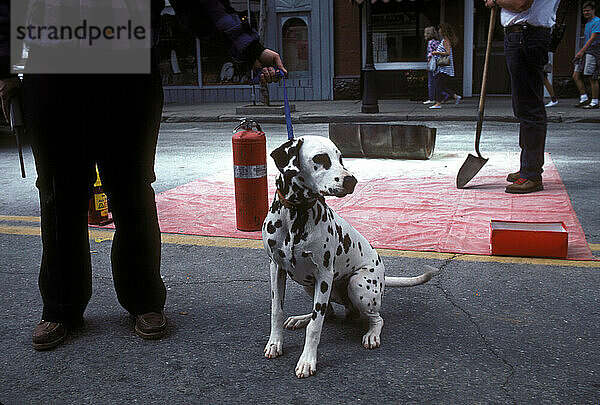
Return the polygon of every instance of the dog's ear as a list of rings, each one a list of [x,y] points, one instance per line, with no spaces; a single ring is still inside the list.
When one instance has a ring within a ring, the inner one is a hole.
[[[291,170],[298,172],[300,171],[299,150],[303,142],[303,139],[293,139],[286,142],[274,150],[271,155],[278,169],[281,173],[285,173],[286,171]]]

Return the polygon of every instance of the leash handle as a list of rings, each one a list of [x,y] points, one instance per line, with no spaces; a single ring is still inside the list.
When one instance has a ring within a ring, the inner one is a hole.
[[[21,142],[21,135],[22,135],[24,126],[21,108],[20,98],[17,96],[13,96],[10,101],[10,109],[9,113],[10,117],[10,123],[11,129],[15,137],[18,151],[21,173],[22,178],[26,178],[25,168],[24,164],[23,157]]]
[[[294,138],[293,131],[291,116],[290,108],[287,93],[287,89],[286,85],[285,76],[283,72],[277,69],[276,74],[282,77],[283,82],[284,98],[284,107],[286,123],[287,130],[288,136],[288,140],[292,140]],[[254,78],[251,79],[250,84],[254,85],[259,83],[260,79],[260,70],[256,70],[254,73]]]

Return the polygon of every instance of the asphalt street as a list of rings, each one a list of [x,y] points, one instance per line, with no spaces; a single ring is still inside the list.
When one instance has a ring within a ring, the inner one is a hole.
[[[304,342],[304,331],[285,331],[284,356],[269,360],[262,356],[269,333],[270,293],[267,255],[254,242],[245,244],[225,238],[182,237],[163,239],[162,272],[168,291],[166,313],[169,320],[168,335],[161,341],[143,341],[134,334],[132,318],[117,304],[110,269],[111,232],[91,229],[94,292],[82,328],[72,331],[64,344],[49,352],[35,352],[31,346],[31,333],[41,314],[41,298],[36,284],[41,252],[35,172],[30,150],[25,155],[27,178],[21,180],[16,151],[11,137],[2,136],[0,151],[0,274],[1,370],[0,403],[7,404],[75,403],[79,404],[118,403],[274,403],[278,404],[417,403],[453,404],[476,403],[558,404],[567,403],[596,404],[600,402],[600,264],[585,262],[395,251],[383,255],[388,275],[414,275],[425,263],[442,269],[440,275],[424,286],[386,291],[382,312],[385,322],[380,349],[366,350],[360,344],[365,324],[346,322],[341,316],[325,323],[321,339],[317,375],[300,381],[293,373]],[[547,148],[562,178],[587,239],[597,255],[600,242],[600,141],[600,128],[594,123],[549,123]],[[232,122],[163,123],[157,152],[155,189],[158,193],[215,173],[231,164]],[[436,122],[423,122],[438,129],[435,154],[473,152],[474,122]],[[492,122],[485,124],[481,147],[483,155],[496,151],[518,151],[516,123]],[[307,313],[312,304],[302,289],[288,280],[285,313],[291,315]],[[270,151],[287,138],[284,124],[264,124]],[[327,124],[295,124],[295,135],[327,135]]]

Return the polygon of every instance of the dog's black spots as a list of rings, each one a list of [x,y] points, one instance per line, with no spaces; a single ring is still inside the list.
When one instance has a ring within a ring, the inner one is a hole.
[[[269,221],[267,225],[267,232],[271,234],[275,233],[276,232],[276,228],[275,227],[271,221]]]
[[[338,255],[338,256],[342,254],[342,246],[340,245],[338,245],[338,247],[336,251],[336,255]]]
[[[368,304],[366,305],[370,307],[371,304],[370,303],[366,303]]]
[[[369,290],[370,290],[370,286],[366,286],[366,289]]]
[[[321,205],[322,204],[316,204],[316,214],[314,215],[315,219],[314,217],[315,226],[316,225],[320,222],[323,209]]]
[[[275,198],[271,206],[270,211],[273,214],[278,212],[279,210],[280,212],[281,204],[278,198]]]
[[[317,312],[315,311],[313,311],[312,316],[312,320],[315,320],[317,316]]]
[[[282,226],[282,222],[279,218],[274,224],[274,225],[276,228],[280,228]]]
[[[339,182],[339,177],[335,177],[334,180],[334,181]]]
[[[326,242],[329,242],[329,237],[327,237],[326,240]]]
[[[311,253],[305,251],[301,253],[301,256],[304,257],[308,257],[310,254]]]
[[[329,286],[327,282],[323,281],[322,280],[321,287],[320,285],[321,291],[322,293],[326,293],[329,288]]]
[[[333,235],[334,234],[333,232],[333,228],[330,226],[328,226],[327,230],[329,234]]]
[[[349,234],[346,234],[343,239],[343,244],[345,253],[348,253],[349,250],[352,242],[350,237]]]
[[[272,293],[272,299],[274,299],[275,295],[273,290]]]
[[[315,164],[315,166],[313,166],[313,168],[315,171],[319,169],[318,168]]]
[[[363,300],[363,296],[358,297],[361,299],[359,300]]]
[[[362,284],[358,284],[358,286],[362,288],[364,286]]]
[[[328,216],[327,212],[324,212],[323,215],[322,220],[323,222],[327,222],[327,216]]]
[[[271,249],[272,250],[276,243],[276,241],[272,239],[268,239],[268,241],[267,242]]]
[[[362,247],[360,242],[358,242],[358,245],[359,251],[363,252],[362,251]]]
[[[328,251],[327,250],[324,254],[324,258],[323,263],[324,267],[329,267],[329,262],[331,255],[332,254]]]
[[[315,311],[317,311],[317,312],[321,310],[321,303],[316,303],[315,306]]]
[[[290,262],[294,268],[296,264],[296,260],[294,256],[292,256],[291,260],[290,258]]]
[[[339,276],[339,272],[335,272],[334,275],[334,279],[335,279]]]
[[[306,181],[305,180],[302,176],[298,176],[298,179],[302,182]]]
[[[287,245],[288,245],[291,239],[289,232],[288,234],[287,232],[286,237],[284,240],[284,244]]]
[[[374,272],[374,268],[370,268],[369,271],[373,273]]]
[[[335,267],[336,260],[337,256],[334,256],[333,261],[333,267]]]
[[[324,249],[327,248],[327,244],[324,244],[323,247]]]
[[[349,263],[350,262],[350,258],[348,257],[346,261],[346,263]]]
[[[283,311],[284,305],[284,301],[282,300],[284,299],[280,300],[280,307]]]
[[[325,316],[327,308],[327,304],[325,302],[321,307],[321,311],[320,311],[322,316]]]
[[[313,157],[313,162],[323,166],[324,169],[328,170],[331,166],[331,161],[328,155],[324,153],[322,154],[318,154]]]
[[[285,258],[285,253],[280,249],[278,249],[277,253],[278,253],[280,257]]]

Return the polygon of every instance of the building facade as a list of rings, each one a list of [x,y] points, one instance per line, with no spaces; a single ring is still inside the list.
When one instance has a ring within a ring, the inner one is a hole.
[[[366,29],[365,5],[352,0],[232,0],[232,6],[259,31],[266,46],[279,52],[289,72],[286,82],[289,99],[298,101],[305,100],[361,99],[361,71],[365,63]],[[445,22],[452,23],[460,43],[453,49],[456,75],[453,86],[461,95],[468,97],[479,93],[485,53],[490,11],[481,0],[376,0],[372,5],[373,54],[378,98],[425,98],[424,87],[426,42],[423,37],[423,28]],[[260,101],[259,89],[252,89],[247,83],[252,72],[237,72],[226,51],[217,41],[202,42],[192,37],[177,24],[171,8],[167,7],[163,14],[163,40],[161,46],[161,66],[167,102],[196,103],[222,101],[241,102]],[[581,16],[582,0],[561,0],[557,20],[566,24],[565,35],[555,54],[550,55],[554,66],[552,77],[558,97],[577,94],[571,78],[573,56],[582,43],[584,21]],[[488,94],[510,94],[510,83],[503,52],[503,30],[497,20],[492,42],[488,88]],[[268,86],[271,100],[283,100],[282,83]]]

